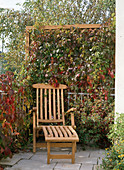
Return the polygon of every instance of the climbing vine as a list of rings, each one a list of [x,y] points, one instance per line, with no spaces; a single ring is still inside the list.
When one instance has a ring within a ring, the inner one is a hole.
[[[35,29],[31,32],[30,47],[30,54],[28,58],[25,74],[26,78],[27,78],[26,82],[30,88],[33,83],[48,83],[54,86],[59,86],[59,83],[65,83],[68,87],[68,92],[72,92],[76,95],[76,99],[74,95],[70,95],[69,102],[69,106],[67,105],[68,99],[66,101],[66,107],[76,107],[79,109],[76,113],[76,122],[78,127],[77,130],[79,132],[79,136],[81,136],[80,141],[87,143],[92,139],[96,144],[103,143],[100,145],[110,145],[106,135],[109,130],[109,124],[113,122],[114,104],[114,97],[112,96],[114,87],[114,72],[115,40],[115,22],[116,21],[112,20],[111,25],[108,21],[108,25],[104,25],[97,29],[85,29],[73,28],[73,27],[68,30],[63,29],[53,30],[41,30]],[[87,95],[82,98],[78,93],[86,93]]]

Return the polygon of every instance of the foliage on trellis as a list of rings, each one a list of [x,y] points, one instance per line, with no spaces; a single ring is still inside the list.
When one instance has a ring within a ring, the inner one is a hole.
[[[74,96],[70,96],[70,106],[76,107],[79,109],[76,113],[76,122],[78,126],[77,130],[78,130],[81,141],[87,143],[92,139],[93,139],[96,144],[100,144],[101,141],[103,145],[108,145],[108,140],[106,136],[109,129],[108,125],[113,122],[114,103],[114,99],[111,95],[112,92],[111,89],[114,88],[114,72],[115,40],[115,22],[114,20],[110,23],[112,24],[108,23],[107,28],[105,25],[98,29],[85,29],[73,28],[73,27],[68,30],[64,29],[52,30],[41,30],[35,29],[32,31],[30,31],[31,35],[30,44],[30,54],[27,61],[27,66],[25,70],[25,75],[27,79],[25,82],[29,87],[34,83],[49,83],[55,86],[59,86],[59,83],[63,83],[67,85],[69,91],[77,93],[77,97],[75,101]],[[82,100],[78,94],[78,92],[87,93],[89,97],[85,96]]]
[[[20,11],[12,9],[1,9],[0,12],[0,21],[1,25],[0,30],[0,37],[3,42],[4,54],[3,60],[7,60],[4,66],[4,70],[8,70],[15,71],[16,76],[19,73],[24,62],[25,54],[25,27],[29,25],[38,25],[39,23],[43,25],[61,25],[80,24],[84,24],[105,23],[111,16],[115,11],[115,0],[80,0],[74,1],[76,0],[64,0],[66,1],[60,0],[25,0],[25,1]]]

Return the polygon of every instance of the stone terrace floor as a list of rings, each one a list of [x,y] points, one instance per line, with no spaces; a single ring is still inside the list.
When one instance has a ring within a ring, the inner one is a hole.
[[[95,148],[87,148],[84,152],[78,144],[77,148],[77,152],[75,154],[75,164],[71,164],[71,160],[69,159],[57,159],[51,160],[51,162],[48,166],[47,161],[47,150],[45,149],[37,149],[37,152],[35,153],[30,152],[32,151],[21,152],[17,154],[14,154],[12,158],[11,159],[9,158],[1,160],[0,163],[4,168],[6,170],[48,170],[101,170],[100,165],[102,162],[102,158],[104,158],[104,150]],[[55,148],[51,149],[51,154],[70,154],[71,152],[71,148]]]

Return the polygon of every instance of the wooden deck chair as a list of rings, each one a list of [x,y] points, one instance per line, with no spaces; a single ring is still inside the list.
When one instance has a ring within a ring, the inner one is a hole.
[[[33,84],[33,88],[36,88],[36,107],[33,108],[33,152],[36,152],[36,148],[39,147],[47,147],[47,161],[48,165],[50,163],[50,159],[72,159],[72,163],[76,162],[75,161],[75,156],[76,144],[79,140],[78,136],[75,130],[74,129],[75,124],[74,123],[74,115],[72,111],[74,110],[73,108],[66,112],[67,113],[71,112],[71,126],[65,126],[65,122],[64,103],[64,95],[63,93],[64,89],[68,89],[66,85],[60,84],[59,87],[54,87],[48,84]],[[51,155],[50,152],[50,148],[53,147],[72,147],[72,154],[70,155]],[[36,143],[36,136],[38,136],[39,130],[43,130],[43,131],[45,138],[45,143]],[[57,123],[60,124],[60,123],[63,125],[57,125]],[[53,124],[51,126],[50,122],[51,123]]]

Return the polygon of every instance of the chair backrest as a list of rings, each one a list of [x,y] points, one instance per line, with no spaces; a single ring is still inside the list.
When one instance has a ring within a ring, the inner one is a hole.
[[[40,126],[41,123],[57,123],[62,122],[64,126],[65,125],[64,110],[64,99],[63,90],[68,88],[66,87],[68,86],[61,84],[60,83],[59,87],[54,87],[48,84],[33,84],[33,88],[36,88],[36,98],[37,116],[37,126]]]

